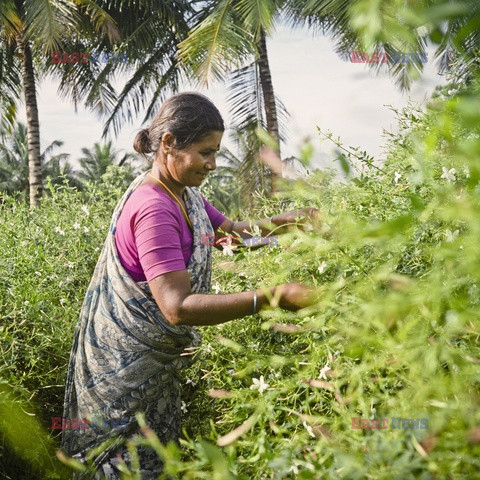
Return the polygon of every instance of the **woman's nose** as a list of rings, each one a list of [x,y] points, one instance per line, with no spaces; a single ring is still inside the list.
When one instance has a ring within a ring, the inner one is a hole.
[[[215,154],[213,155],[207,159],[206,166],[208,170],[215,170],[216,168],[216,161]]]

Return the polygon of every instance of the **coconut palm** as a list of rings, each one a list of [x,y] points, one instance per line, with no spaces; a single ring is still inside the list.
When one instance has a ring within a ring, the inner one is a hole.
[[[187,39],[179,44],[179,59],[193,71],[202,84],[207,84],[213,80],[225,81],[233,70],[237,73],[232,80],[235,92],[229,98],[235,117],[240,124],[251,124],[252,118],[256,118],[256,123],[262,127],[264,110],[266,131],[274,138],[279,151],[280,141],[279,123],[277,114],[278,106],[275,96],[269,63],[266,38],[272,33],[276,22],[285,2],[274,0],[260,2],[251,0],[221,0],[206,2],[204,19],[192,29]],[[251,98],[241,97],[241,90]]]
[[[19,122],[15,127],[11,135],[5,134],[3,139],[0,143],[0,190],[9,194],[14,194],[19,193],[26,198],[28,198],[29,185],[29,170],[28,137],[27,128],[25,124]],[[54,154],[54,151],[63,146],[63,141],[56,140],[47,146],[40,156],[42,171],[42,178],[49,178],[52,184],[62,183],[66,181],[71,185],[80,188],[81,186],[76,177],[76,173],[71,165],[68,161],[69,154],[65,153]]]
[[[92,109],[105,119],[104,136],[111,131],[117,135],[125,122],[131,122],[140,111],[145,111],[144,123],[149,120],[156,114],[160,104],[167,95],[176,91],[184,75],[182,67],[178,64],[176,56],[177,44],[186,37],[191,20],[195,13],[194,6],[195,2],[184,0],[173,0],[154,2],[150,0],[95,0],[98,6],[105,9],[118,26],[122,41],[114,47],[103,37],[96,35],[93,31],[83,38],[77,37],[72,40],[70,51],[93,51],[105,54],[120,52],[124,60],[107,62],[103,61],[57,65],[50,67],[61,73],[60,92],[77,103],[83,101],[86,107]],[[128,75],[128,80],[122,90],[117,94],[111,85],[118,75]]]
[[[64,43],[65,38],[72,38],[72,32],[84,30],[85,25],[91,25],[112,38],[115,27],[109,16],[91,0],[0,0],[0,92],[0,106],[3,110],[0,125],[12,127],[18,101],[19,85],[23,91],[26,109],[29,169],[29,187],[30,205],[36,206],[43,193],[39,119],[36,95],[36,87],[38,76],[47,69],[45,62],[38,60],[46,58],[52,50],[59,50]]]
[[[480,5],[477,0],[467,0],[463,2],[453,2],[449,0],[428,0],[420,2],[411,2],[407,5],[403,0],[386,0],[374,3],[366,1],[358,2],[347,2],[340,0],[324,1],[292,0],[291,5],[294,12],[294,17],[304,23],[319,26],[322,32],[329,33],[335,41],[337,53],[347,59],[353,49],[360,49],[364,52],[384,51],[391,55],[396,51],[425,54],[428,40],[437,47],[434,57],[438,58],[440,71],[449,70],[452,58],[456,58],[461,64],[463,69],[457,65],[462,75],[467,75],[478,68],[480,45],[480,28],[479,30]],[[417,78],[423,69],[424,64],[420,61],[392,62],[387,65],[389,73],[403,90],[409,90],[413,79]],[[378,71],[386,65],[371,63],[367,64]]]
[[[88,181],[97,183],[102,181],[102,176],[106,173],[109,166],[115,165],[119,167],[124,167],[127,173],[126,178],[126,182],[130,182],[135,178],[136,172],[136,168],[128,162],[136,157],[130,153],[125,153],[121,156],[119,151],[112,148],[112,142],[108,141],[102,145],[98,143],[94,143],[93,148],[82,148],[83,157],[79,158],[79,162],[82,169],[78,173],[78,178],[84,181]]]

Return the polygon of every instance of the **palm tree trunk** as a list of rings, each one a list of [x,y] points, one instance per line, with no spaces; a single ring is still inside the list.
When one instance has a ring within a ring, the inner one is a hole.
[[[29,184],[30,206],[34,207],[38,205],[43,193],[42,172],[40,145],[40,135],[35,83],[35,76],[33,66],[31,49],[28,43],[24,38],[22,33],[17,38],[17,43],[22,62],[22,67],[23,87],[25,99],[27,123],[28,156],[29,166]]]
[[[277,113],[274,90],[270,71],[266,41],[265,32],[262,30],[260,34],[258,45],[259,56],[258,61],[260,76],[260,81],[263,93],[265,113],[266,114],[267,132],[275,139],[278,153],[280,154],[280,150],[279,131]]]

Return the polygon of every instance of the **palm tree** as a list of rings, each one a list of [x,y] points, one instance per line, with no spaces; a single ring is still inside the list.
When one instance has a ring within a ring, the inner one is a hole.
[[[29,184],[29,166],[28,137],[27,128],[25,124],[19,122],[8,139],[4,139],[0,144],[0,190],[9,194],[15,194],[20,192],[23,197],[28,198]],[[76,178],[76,174],[68,160],[69,154],[66,153],[54,154],[54,150],[64,145],[62,141],[55,140],[41,153],[40,157],[42,169],[42,178],[50,177],[50,181],[54,184],[62,183],[66,180],[71,185],[79,188],[81,185]]]
[[[23,90],[27,120],[28,158],[29,172],[29,194],[31,207],[37,205],[42,195],[43,190],[41,157],[39,116],[36,95],[36,84],[38,75],[47,70],[44,62],[34,61],[45,57],[53,50],[59,50],[66,38],[71,38],[73,32],[78,31],[91,24],[113,39],[114,25],[106,13],[91,0],[1,0],[0,5],[0,94],[0,106],[3,112],[1,124],[11,126],[15,116],[19,85]]]
[[[269,0],[262,2],[251,0],[221,0],[208,2],[204,9],[203,18],[191,31],[187,39],[179,44],[179,58],[194,73],[201,83],[206,84],[213,80],[225,80],[231,72],[236,71],[232,81],[234,93],[230,94],[229,101],[239,125],[244,124],[251,124],[253,117],[259,127],[265,126],[268,133],[274,140],[280,152],[280,131],[277,111],[279,107],[275,96],[269,63],[266,39],[272,32],[285,1]],[[264,109],[265,119],[264,123],[261,109]],[[248,94],[250,101],[245,101]],[[252,103],[252,96],[256,97]]]
[[[88,181],[97,183],[102,181],[102,176],[106,173],[109,166],[115,165],[119,167],[123,167],[126,171],[126,181],[131,182],[136,176],[136,168],[130,164],[129,160],[136,158],[132,153],[126,153],[119,159],[120,152],[112,148],[112,142],[110,141],[102,145],[95,143],[92,149],[86,148],[82,148],[83,157],[79,158],[79,162],[82,169],[78,174],[78,178],[84,181]]]
[[[435,43],[439,43],[438,55],[443,57],[444,63],[451,48],[470,59],[471,69],[477,65],[480,48],[480,30],[477,25],[480,8],[479,0],[470,0],[461,4],[452,6],[450,0],[429,0],[409,5],[408,9],[401,10],[397,0],[378,1],[373,7],[370,2],[350,2],[342,0],[267,0],[260,2],[256,0],[212,0],[205,3],[201,19],[191,31],[187,39],[179,44],[179,58],[189,68],[201,82],[206,84],[213,80],[225,81],[234,72],[234,81],[238,81],[245,66],[251,63],[253,58],[258,70],[257,90],[261,90],[267,132],[279,139],[279,129],[277,117],[278,103],[275,99],[268,59],[266,38],[273,33],[275,24],[282,18],[293,26],[302,25],[312,30],[330,34],[336,42],[337,53],[347,59],[352,50],[374,51],[383,50],[391,54],[396,50],[425,53],[428,36]],[[418,59],[411,62],[390,63],[389,70],[402,89],[409,89],[412,80],[423,69],[423,63]],[[243,113],[243,118],[250,116],[253,109],[239,106],[250,104],[245,100],[255,86],[250,82],[244,82],[243,95],[238,94],[232,99],[238,107],[236,113]],[[370,67],[379,69],[384,65],[371,63]]]
[[[55,65],[50,68],[61,73],[60,93],[76,102],[84,101],[86,107],[94,110],[106,120],[104,126],[104,137],[112,130],[117,135],[125,122],[130,122],[139,111],[145,111],[144,123],[149,120],[157,113],[159,105],[168,94],[177,91],[184,74],[183,69],[177,62],[177,44],[186,37],[191,20],[195,13],[193,6],[196,2],[184,0],[173,0],[153,2],[149,0],[96,0],[96,4],[105,10],[118,26],[122,39],[114,48],[106,39],[91,32],[83,38],[77,37],[72,40],[70,51],[93,51],[107,53],[122,53],[127,61],[95,62]],[[112,86],[115,76],[128,73],[129,79],[118,95]]]
[[[45,149],[41,156],[42,164],[42,171],[43,179],[48,181],[53,185],[67,184],[80,190],[83,190],[83,183],[79,180],[77,172],[68,160],[71,154],[63,153],[53,155],[53,150],[62,146],[63,146],[64,141],[55,140],[48,146]]]

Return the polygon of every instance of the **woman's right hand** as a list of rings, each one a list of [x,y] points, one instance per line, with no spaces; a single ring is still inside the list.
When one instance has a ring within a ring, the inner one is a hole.
[[[287,283],[275,287],[275,293],[274,298],[278,298],[278,289],[280,289],[280,296],[278,304],[283,309],[291,311],[296,311],[311,305],[316,302],[316,296],[315,291],[313,288],[301,283]]]

